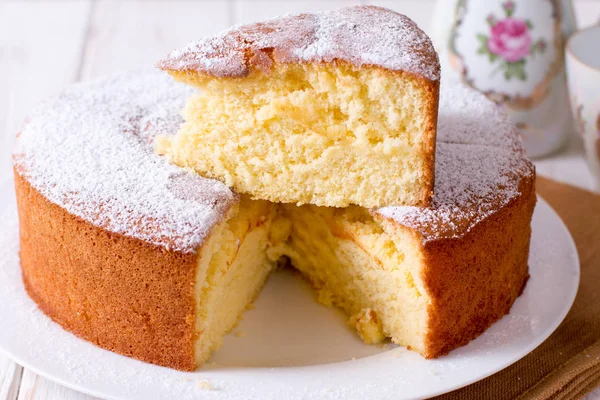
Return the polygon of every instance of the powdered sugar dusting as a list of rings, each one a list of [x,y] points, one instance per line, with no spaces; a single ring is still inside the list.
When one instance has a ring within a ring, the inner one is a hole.
[[[15,165],[20,174],[48,199],[64,208],[69,212],[109,231],[136,238],[177,251],[192,252],[201,244],[214,225],[222,220],[232,205],[238,201],[238,196],[218,181],[203,178],[170,164],[153,152],[152,143],[155,136],[175,133],[182,120],[179,113],[191,90],[158,72],[142,72],[76,85],[42,106],[31,118],[19,136],[14,153]]]
[[[385,207],[372,211],[377,215],[415,229],[421,233],[425,241],[451,237],[460,237],[466,233],[474,226],[499,210],[519,195],[521,183],[526,179],[532,180],[535,174],[533,166],[525,157],[515,128],[496,107],[493,103],[478,93],[458,83],[446,83],[441,85],[442,90],[438,126],[438,140],[436,154],[434,197],[432,206],[428,208],[406,207]]]
[[[379,66],[390,70],[414,73],[432,80],[439,80],[440,70],[438,57],[429,38],[412,20],[405,16],[384,8],[371,6],[356,6],[312,14],[300,14],[284,16],[264,22],[238,26],[211,37],[190,43],[181,49],[174,51],[165,59],[157,63],[160,68],[174,70],[194,70],[219,77],[232,76],[243,76],[249,73],[251,66],[270,67],[271,58],[283,63],[302,62],[331,62],[339,59],[359,66],[366,65]]]
[[[511,119],[498,105],[491,101],[483,94],[463,84],[454,78],[446,79],[441,83],[440,96],[438,130],[437,142],[449,143],[478,144],[522,151],[522,147],[518,131]]]

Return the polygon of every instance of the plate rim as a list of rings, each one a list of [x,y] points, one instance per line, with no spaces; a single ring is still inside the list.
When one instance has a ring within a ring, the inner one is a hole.
[[[568,240],[564,245],[566,249],[570,250],[573,256],[573,263],[576,267],[568,293],[568,300],[543,333],[537,336],[529,345],[524,347],[519,356],[503,363],[496,364],[481,374],[473,375],[469,378],[462,380],[457,385],[424,392],[424,396],[429,397],[447,393],[464,387],[486,378],[508,367],[528,355],[546,340],[561,324],[570,310],[578,292],[581,274],[579,256],[575,242],[568,228],[560,216],[549,203],[538,194],[538,204],[536,210],[540,207],[547,207],[563,233]],[[17,363],[37,374],[49,380],[79,392],[106,399],[124,399],[126,395],[117,395],[107,394],[90,387],[64,379],[60,376],[56,376],[43,368],[38,368],[35,363],[29,362],[26,357],[8,349],[0,341],[0,353],[4,354]],[[302,369],[318,367],[325,367],[348,362],[348,360],[330,363],[309,366],[277,367],[277,369],[283,370]],[[63,331],[69,334],[70,340],[77,340],[85,342],[96,350],[110,352],[78,338],[69,332]],[[163,367],[145,363],[125,356],[117,355],[140,363],[146,364],[145,367],[167,369]],[[272,370],[272,368],[264,367],[251,367],[250,370]],[[7,181],[1,182],[0,187],[11,183],[10,177]],[[364,357],[359,360],[369,359],[380,354]],[[190,374],[184,372],[176,371],[182,374]],[[193,374],[204,370],[196,370]],[[11,191],[7,191],[9,196]],[[48,321],[52,321],[48,316]]]

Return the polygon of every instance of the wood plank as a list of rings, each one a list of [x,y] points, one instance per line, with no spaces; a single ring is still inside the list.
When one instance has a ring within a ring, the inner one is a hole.
[[[23,374],[23,368],[8,358],[3,355],[0,355],[0,399],[13,400],[17,398],[22,372]]]
[[[0,174],[6,174],[10,169],[10,158],[15,134],[20,127],[27,113],[35,104],[57,92],[76,78],[85,31],[91,3],[87,0],[75,2],[34,0],[25,2],[15,1],[0,2],[0,85],[1,89],[0,94]]]
[[[19,393],[18,400],[87,400],[94,400],[98,398],[91,396],[72,390],[61,385],[48,380],[26,369],[23,374],[21,381],[21,385]]]
[[[291,0],[283,1],[261,0],[234,0],[233,17],[235,24],[254,22],[291,13],[308,12],[312,12],[339,8],[345,6],[361,4],[361,0],[331,0],[327,1],[317,0]]]
[[[173,49],[184,45],[188,42],[227,28],[231,23],[230,2],[220,1],[193,1],[181,0],[168,2],[157,0],[150,1],[132,0],[117,2],[110,0],[101,0],[95,3],[90,28],[90,36],[85,49],[81,78],[85,79],[107,74],[114,74],[133,69],[152,68],[156,61],[165,56]]]

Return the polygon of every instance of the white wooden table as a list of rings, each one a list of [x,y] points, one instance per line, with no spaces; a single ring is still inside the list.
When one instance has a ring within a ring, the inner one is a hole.
[[[9,176],[11,168],[10,157],[14,137],[29,109],[39,101],[56,93],[72,82],[131,69],[148,67],[171,50],[199,37],[224,29],[231,25],[293,12],[335,8],[345,5],[360,3],[373,3],[393,8],[410,16],[425,30],[429,30],[434,0],[224,0],[183,0],[123,1],[99,0],[34,0],[30,1],[0,0],[0,181]],[[0,399],[32,399],[79,400],[92,398],[49,381],[0,354]],[[586,167],[580,142],[574,136],[567,149],[556,155],[536,162],[539,174],[589,189],[598,189]],[[580,26],[591,25],[600,17],[600,0],[574,0]],[[589,399],[600,399],[600,390],[597,390]]]

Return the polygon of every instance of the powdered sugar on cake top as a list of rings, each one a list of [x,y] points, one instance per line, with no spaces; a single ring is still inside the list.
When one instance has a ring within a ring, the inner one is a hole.
[[[531,163],[515,152],[490,146],[459,144],[438,143],[436,155],[436,172],[433,203],[429,208],[423,208],[402,206],[381,208],[374,210],[375,214],[416,230],[420,233],[425,241],[429,241],[444,238],[460,237],[467,233],[476,225],[507,205],[512,200],[519,196],[519,184],[523,178],[532,178],[534,172]]]
[[[534,179],[535,173],[532,163],[525,157],[517,130],[500,109],[484,96],[458,82],[444,82],[441,86],[435,169],[434,197],[430,208],[399,206],[384,207],[371,211],[376,215],[417,230],[425,241],[462,236],[476,225],[507,205],[512,200],[519,196],[522,181]]]
[[[171,78],[159,72],[143,72],[74,86],[41,107],[31,117],[19,136],[14,153],[15,165],[18,171],[35,188],[51,201],[89,222],[113,232],[136,238],[176,251],[193,252],[205,239],[214,225],[223,219],[239,197],[218,181],[206,179],[170,164],[153,152],[152,142],[155,135],[174,134],[182,120],[179,113],[191,91],[185,85],[173,83]]]
[[[445,78],[440,87],[440,95],[437,140],[444,143],[479,144],[520,151],[522,147],[517,128],[500,106],[491,101],[483,94],[452,78]]]
[[[412,20],[405,16],[384,8],[371,6],[354,6],[320,13],[288,15],[263,22],[237,26],[214,36],[190,43],[181,49],[174,51],[165,59],[157,63],[160,68],[172,70],[192,70],[220,77],[235,77],[247,75],[252,67],[269,68],[271,64],[271,57],[278,62],[286,63],[305,62],[329,62],[341,60],[360,66],[370,65],[396,71],[404,71],[420,75],[431,80],[439,80],[440,70],[438,57],[429,38]]]

